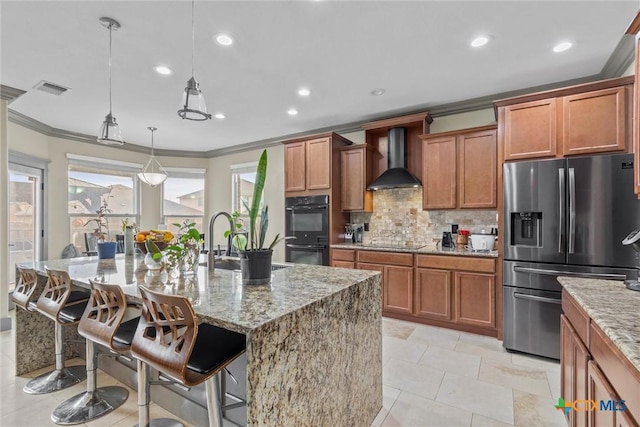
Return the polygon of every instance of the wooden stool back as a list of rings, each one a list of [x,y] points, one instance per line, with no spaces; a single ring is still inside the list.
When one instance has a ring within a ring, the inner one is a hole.
[[[19,281],[12,295],[12,301],[18,306],[28,311],[33,311],[29,306],[37,284],[37,274],[34,269],[26,268],[18,268],[20,276]]]
[[[43,314],[49,317],[55,321],[59,321],[58,316],[59,313],[66,303],[71,293],[72,286],[70,276],[66,271],[49,269],[47,268],[48,279],[44,289],[37,302],[37,309]]]
[[[88,304],[78,325],[78,330],[79,334],[92,341],[117,351],[126,351],[129,347],[114,341],[113,338],[122,322],[126,313],[127,304],[125,295],[119,285],[111,284],[105,284],[89,280],[92,288]]]

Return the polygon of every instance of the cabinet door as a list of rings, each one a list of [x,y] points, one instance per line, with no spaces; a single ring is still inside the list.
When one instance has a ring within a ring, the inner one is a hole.
[[[626,87],[617,87],[562,97],[563,113],[562,125],[563,151],[565,155],[594,153],[608,151],[624,151],[626,144]]]
[[[372,209],[365,202],[367,194],[366,187],[366,147],[364,146],[341,151],[341,199],[343,211],[363,211]]]
[[[505,107],[504,140],[504,161],[543,157],[554,157],[557,152],[557,131],[556,98],[550,98]]]
[[[413,267],[388,266],[384,266],[383,281],[383,311],[389,311],[408,314],[411,314],[413,310]]]
[[[588,399],[595,401],[597,405],[601,400],[606,402],[610,400],[618,402],[618,398],[611,385],[595,363],[589,360],[588,367],[588,390],[589,392]],[[596,410],[588,412],[589,427],[605,427],[616,426],[616,411],[609,411]]]
[[[572,402],[576,400],[584,400],[588,399],[588,376],[587,367],[590,359],[590,355],[587,349],[582,342],[569,321],[564,315],[561,315],[561,388],[560,395],[568,402]],[[588,422],[586,411],[572,411],[566,415],[568,419],[568,425],[571,427],[581,427],[586,426]]]
[[[457,323],[494,328],[495,326],[495,276],[490,274],[485,274],[462,272],[454,272],[454,319]]]
[[[423,144],[423,209],[456,209],[456,136],[448,136],[439,138],[425,140]]]
[[[635,191],[640,199],[640,59],[640,34],[639,32],[636,36],[636,46],[635,77],[635,82],[634,89],[635,93],[634,100],[634,117],[632,122],[633,124],[633,143],[634,161]]]
[[[447,270],[442,270],[417,268],[415,278],[416,282],[415,291],[415,315],[422,317],[450,321],[452,318],[452,297],[451,272]]]
[[[496,208],[497,204],[497,135],[495,130],[463,134],[458,137],[458,208]]]
[[[306,189],[306,185],[305,180],[306,172],[305,141],[287,144],[284,146],[285,153],[285,191],[302,191]]]
[[[331,185],[331,140],[328,138],[319,138],[321,139],[311,140],[306,142],[306,190],[325,189],[329,189]]]

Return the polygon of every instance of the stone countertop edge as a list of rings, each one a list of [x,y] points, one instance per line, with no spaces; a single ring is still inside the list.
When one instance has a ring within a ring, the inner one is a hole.
[[[330,248],[376,251],[398,252],[407,253],[426,254],[443,255],[464,256],[473,257],[498,258],[499,255],[497,251],[483,252],[476,252],[464,250],[447,250],[437,249],[428,245],[423,247],[414,248],[410,247],[399,247],[380,245],[372,245],[343,243],[341,244],[331,244]]]
[[[640,292],[627,289],[622,281],[618,281],[567,277],[559,277],[558,280],[563,287],[576,301],[619,350],[623,353],[635,368],[640,372]]]

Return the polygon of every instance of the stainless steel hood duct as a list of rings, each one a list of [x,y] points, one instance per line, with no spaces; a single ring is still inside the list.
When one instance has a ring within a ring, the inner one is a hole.
[[[421,186],[421,181],[406,169],[406,129],[402,127],[398,127],[389,129],[388,136],[388,169],[371,183],[367,188],[369,190],[374,190],[394,188],[415,188]]]

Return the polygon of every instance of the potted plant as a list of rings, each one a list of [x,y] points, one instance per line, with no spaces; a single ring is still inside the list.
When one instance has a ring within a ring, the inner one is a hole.
[[[269,284],[271,277],[271,270],[273,247],[282,240],[288,239],[277,234],[269,246],[264,246],[268,227],[268,206],[260,207],[266,178],[267,164],[267,152],[265,148],[260,157],[256,173],[253,196],[250,207],[244,200],[243,203],[249,218],[249,239],[243,234],[234,234],[233,242],[239,250],[242,279],[243,284],[252,285]],[[236,211],[233,215],[237,230],[245,225],[239,219],[240,214]],[[226,231],[225,237],[229,236],[232,231]]]
[[[199,262],[200,248],[202,241],[200,231],[195,228],[195,223],[185,219],[182,224],[176,223],[172,224],[179,228],[175,243],[169,246],[163,251],[169,263],[174,266],[178,267],[181,276],[196,274]]]
[[[93,222],[95,226],[92,234],[96,237],[97,243],[97,250],[99,259],[110,259],[115,258],[116,250],[116,242],[110,241],[104,241],[108,238],[109,230],[107,215],[112,212],[108,207],[109,198],[114,197],[111,196],[112,186],[109,186],[109,190],[101,200],[101,204],[96,212],[97,217],[89,220],[84,224],[85,226]]]

